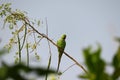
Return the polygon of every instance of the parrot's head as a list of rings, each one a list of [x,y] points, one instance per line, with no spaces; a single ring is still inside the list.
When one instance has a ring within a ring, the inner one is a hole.
[[[63,39],[66,39],[66,34],[64,34],[60,37]]]

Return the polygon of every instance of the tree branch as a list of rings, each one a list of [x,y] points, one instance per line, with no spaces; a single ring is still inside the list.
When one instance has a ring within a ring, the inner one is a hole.
[[[33,30],[44,38],[45,38],[51,42],[54,46],[58,47],[55,42],[54,42],[46,35],[42,33],[41,33],[37,30],[30,24],[28,19],[27,18],[24,20],[26,24],[30,26]],[[83,71],[87,74],[88,74],[87,70],[80,64],[71,56],[67,53],[64,51],[64,54],[68,57],[73,61],[77,64],[75,65],[77,65],[81,68],[82,68]],[[26,22],[26,20],[27,20],[27,21]]]

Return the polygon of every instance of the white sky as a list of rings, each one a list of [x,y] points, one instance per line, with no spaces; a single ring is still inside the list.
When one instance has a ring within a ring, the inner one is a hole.
[[[67,35],[67,40],[66,38],[67,45],[65,50],[78,61],[81,62],[83,62],[82,51],[82,49],[88,46],[88,45],[92,45],[95,49],[96,47],[96,42],[99,42],[101,45],[103,50],[102,52],[102,56],[106,61],[110,62],[112,57],[114,54],[117,48],[117,46],[113,39],[115,35],[116,36],[120,36],[120,1],[118,0],[92,0],[12,0],[8,2],[13,2],[12,3],[12,7],[15,9],[20,9],[23,11],[24,11],[28,12],[28,16],[31,18],[38,19],[45,19],[46,16],[48,20],[49,30],[49,34],[50,38],[54,39],[55,42],[61,35],[62,34],[66,33]],[[83,72],[79,67],[75,66],[62,75],[61,80],[79,80],[76,75],[77,75],[82,72]],[[41,64],[45,65],[47,64],[46,60],[47,62],[46,58],[48,58],[48,54],[47,53],[47,57],[45,53],[48,52],[45,46],[43,45],[41,48],[40,55],[42,59],[40,63]],[[62,71],[64,70],[73,63],[71,60],[64,56],[63,57],[60,69]],[[56,68],[57,60],[57,52],[55,47],[52,47],[53,56],[52,63],[53,66],[52,67]],[[9,36],[9,34],[5,34],[6,30],[0,32],[0,36],[2,39],[4,43]],[[1,0],[1,2],[7,2],[9,1],[7,0]],[[5,35],[6,36],[2,36],[4,33]],[[43,44],[45,43],[44,41]]]

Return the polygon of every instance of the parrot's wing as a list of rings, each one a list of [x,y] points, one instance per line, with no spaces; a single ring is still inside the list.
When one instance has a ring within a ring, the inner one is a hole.
[[[66,45],[66,43],[64,39],[60,39],[57,41],[58,51],[59,53],[63,53],[64,49]]]

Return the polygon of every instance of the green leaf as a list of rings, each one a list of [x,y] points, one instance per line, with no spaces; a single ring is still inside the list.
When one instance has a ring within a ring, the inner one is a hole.
[[[6,53],[7,53],[7,49],[1,49],[0,52],[0,56],[1,56]]]
[[[0,11],[3,7],[3,6],[2,4],[0,7]]]
[[[15,25],[11,24],[9,25],[9,29],[13,29],[13,26]]]
[[[113,58],[112,64],[114,67],[115,68],[120,68],[120,46],[119,46],[117,51]]]
[[[39,19],[37,25],[40,26],[40,21]]]
[[[0,70],[0,79],[3,80],[4,80],[5,76],[6,78],[7,72],[7,68],[5,67],[1,67]]]

